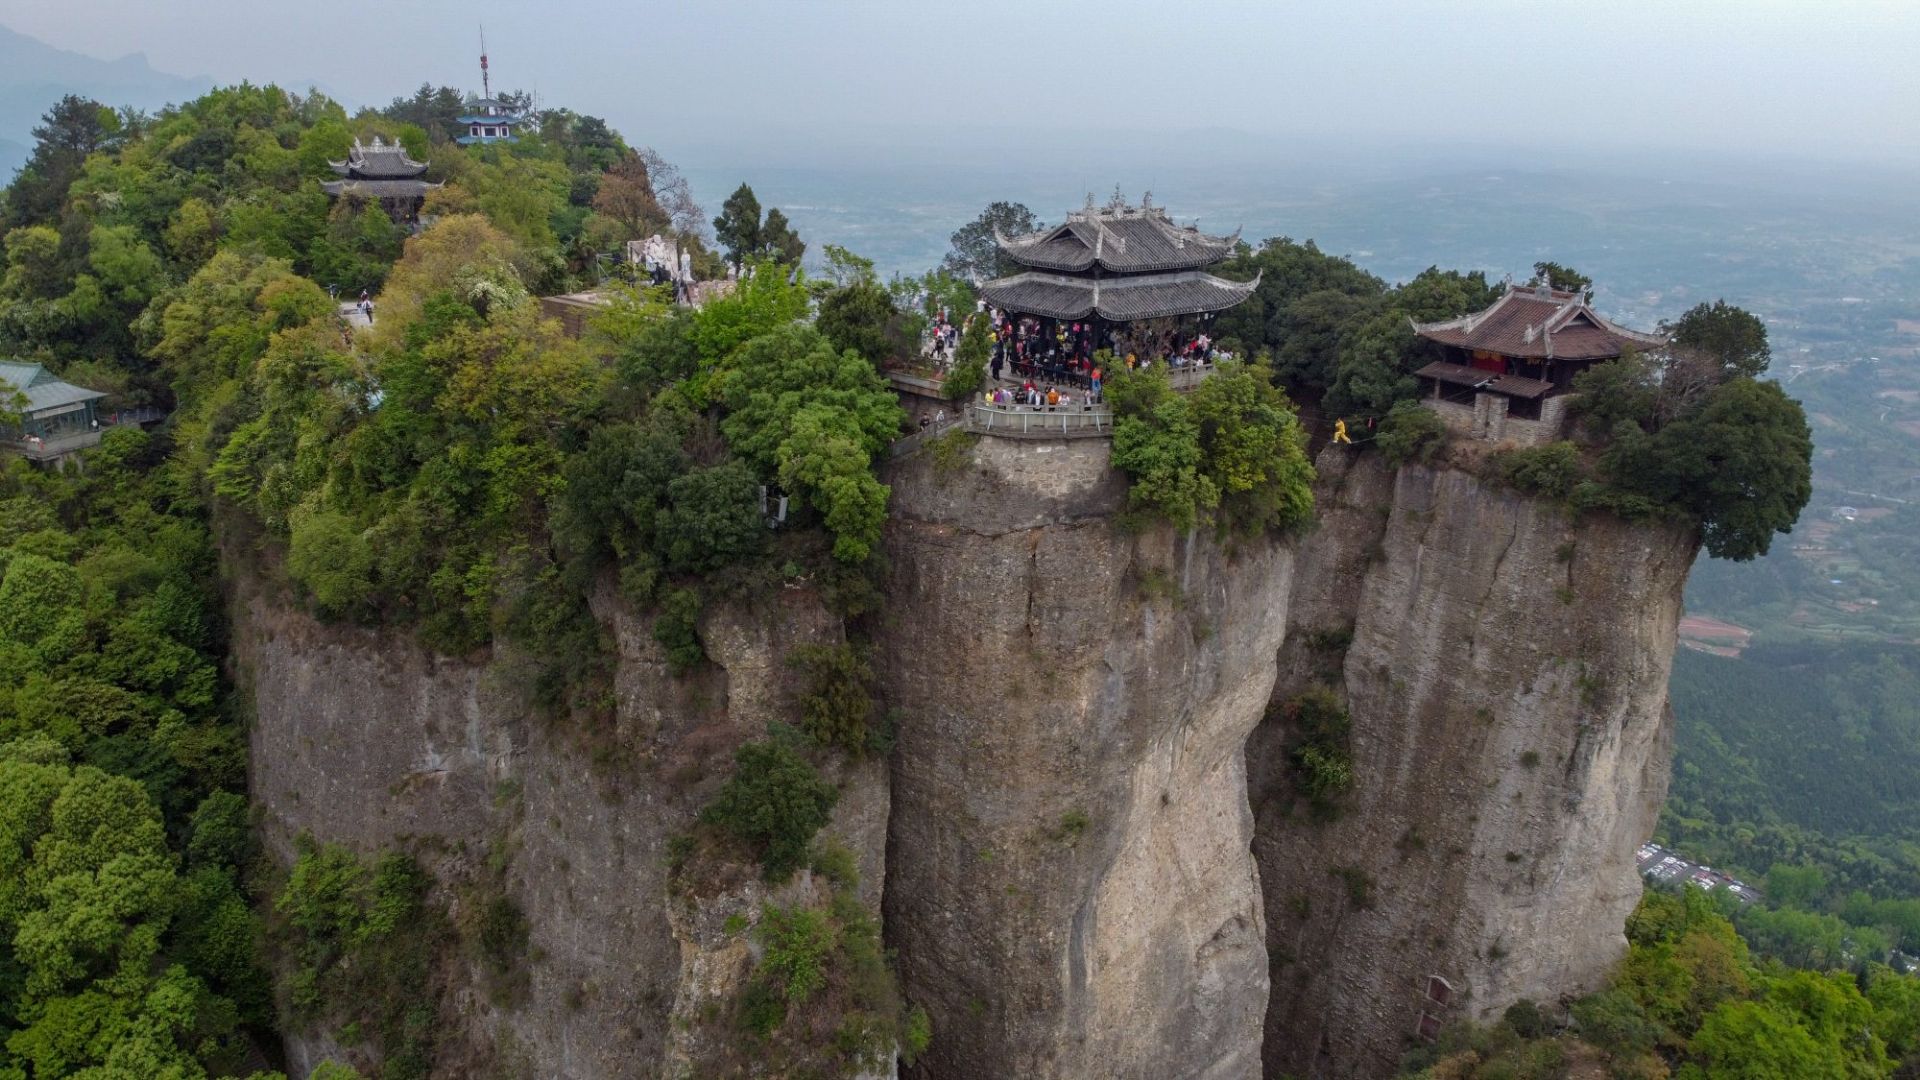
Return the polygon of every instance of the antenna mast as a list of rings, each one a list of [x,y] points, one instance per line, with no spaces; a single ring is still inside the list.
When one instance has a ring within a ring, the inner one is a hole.
[[[483,83],[483,98],[491,98],[488,68],[488,60],[484,36],[484,24],[480,24],[480,44],[481,48],[480,59],[480,66]]]

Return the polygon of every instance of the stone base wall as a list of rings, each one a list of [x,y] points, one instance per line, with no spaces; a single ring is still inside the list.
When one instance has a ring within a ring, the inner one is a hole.
[[[1539,420],[1522,419],[1509,414],[1509,398],[1499,394],[1482,392],[1476,394],[1472,405],[1435,398],[1422,399],[1422,404],[1434,411],[1451,430],[1472,439],[1497,443],[1504,442],[1525,447],[1541,445],[1559,439],[1564,426],[1568,395],[1549,397],[1542,402],[1542,414]]]

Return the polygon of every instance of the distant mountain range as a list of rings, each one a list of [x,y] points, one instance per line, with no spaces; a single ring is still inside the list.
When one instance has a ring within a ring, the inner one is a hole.
[[[183,77],[153,70],[143,54],[135,53],[110,62],[61,49],[0,26],[0,182],[4,182],[27,158],[32,142],[31,130],[58,99],[68,93],[82,94],[115,106],[129,105],[147,110],[198,97],[213,86],[210,77]]]

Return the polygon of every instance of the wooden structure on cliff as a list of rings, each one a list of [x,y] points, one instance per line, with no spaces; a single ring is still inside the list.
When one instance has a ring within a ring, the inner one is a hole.
[[[1199,317],[1202,321],[1247,299],[1259,282],[1230,282],[1205,271],[1231,254],[1239,235],[1215,236],[1175,223],[1146,196],[1138,207],[1130,205],[1117,193],[1105,207],[1096,207],[1091,200],[1057,227],[1017,238],[995,232],[1000,250],[1024,268],[1022,272],[985,283],[980,292],[990,302],[1013,315],[1031,316],[1047,322],[1092,322],[1099,332],[1115,325],[1159,319]]]
[[[1447,357],[1416,370],[1425,399],[1450,423],[1479,438],[1535,443],[1556,438],[1564,413],[1564,400],[1578,374],[1598,364],[1617,359],[1629,351],[1663,348],[1666,339],[1620,326],[1594,312],[1586,291],[1565,291],[1541,284],[1508,287],[1501,297],[1485,310],[1450,320],[1412,324],[1417,336],[1441,346]]]

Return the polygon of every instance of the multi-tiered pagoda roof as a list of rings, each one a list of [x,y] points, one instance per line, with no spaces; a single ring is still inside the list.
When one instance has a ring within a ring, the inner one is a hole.
[[[363,145],[356,139],[345,161],[328,163],[341,180],[323,182],[322,187],[331,197],[354,196],[369,199],[424,198],[428,191],[441,185],[420,180],[429,165],[412,159],[402,145],[384,143],[377,135],[370,145]]]
[[[1061,320],[1099,319],[1117,323],[1220,311],[1245,300],[1259,282],[1229,282],[1204,271],[1231,254],[1239,235],[1215,236],[1176,223],[1147,199],[1132,207],[1117,195],[1105,208],[1088,205],[1054,228],[1012,239],[995,231],[1000,250],[1027,270],[982,285],[982,294],[997,306],[1014,312]]]
[[[482,144],[501,141],[516,142],[517,136],[513,129],[526,122],[526,118],[506,102],[489,96],[467,101],[463,106],[463,114],[456,118],[456,122],[469,128],[467,134],[459,136],[454,140],[461,145]]]
[[[363,145],[356,138],[345,161],[328,163],[340,179],[321,184],[328,197],[349,198],[378,203],[396,223],[411,227],[417,224],[427,193],[442,185],[421,179],[429,165],[412,159],[401,144],[386,144],[376,135],[370,145]]]

